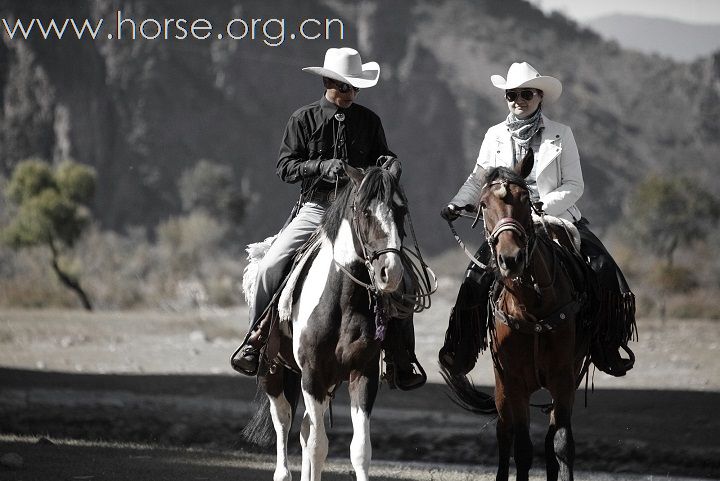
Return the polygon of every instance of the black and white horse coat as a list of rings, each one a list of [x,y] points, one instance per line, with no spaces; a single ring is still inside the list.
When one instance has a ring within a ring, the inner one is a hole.
[[[328,450],[328,441],[323,418],[330,401],[330,394],[342,381],[348,381],[353,431],[350,453],[357,480],[367,481],[371,454],[369,420],[379,383],[381,342],[378,335],[374,305],[380,295],[395,292],[403,283],[402,243],[406,201],[398,185],[399,165],[395,164],[388,169],[373,167],[365,173],[348,166],[350,181],[326,213],[305,260],[299,261],[279,302],[280,317],[292,325],[292,353],[280,353],[293,358],[300,370],[299,375],[282,366],[276,365],[261,377],[261,387],[267,395],[276,440],[277,460],[273,481],[291,480],[287,454],[287,443],[298,395],[302,394],[305,406],[300,435],[302,450],[302,481],[319,481]],[[245,428],[246,437],[252,439],[259,425],[257,419]]]

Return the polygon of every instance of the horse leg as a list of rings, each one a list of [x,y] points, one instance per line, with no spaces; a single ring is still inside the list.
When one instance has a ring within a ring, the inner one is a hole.
[[[293,407],[286,397],[284,392],[286,387],[284,369],[280,368],[275,373],[270,373],[260,379],[262,389],[266,394],[269,404],[269,410],[276,437],[276,449],[277,453],[276,466],[274,474],[273,481],[290,481],[291,477],[287,453],[287,448],[288,436],[292,421]]]
[[[512,406],[513,412],[514,450],[515,463],[516,467],[516,477],[517,481],[529,481],[529,472],[532,464],[533,452],[533,448],[529,432],[529,396],[518,396],[518,398],[513,400]]]
[[[498,413],[498,418],[496,426],[496,435],[498,443],[498,451],[499,455],[498,466],[498,470],[496,476],[496,481],[507,481],[509,477],[509,470],[511,450],[513,442],[512,415],[509,400],[506,398],[503,384],[499,380],[499,375],[496,371],[496,377],[495,400]]]
[[[569,380],[557,389],[550,390],[554,400],[554,406],[550,416],[550,425],[545,441],[547,480],[555,481],[559,478],[563,481],[574,481],[573,467],[575,454],[575,447],[571,424],[571,420],[575,389],[572,380],[572,376],[566,376]]]
[[[291,476],[287,453],[287,442],[292,420],[292,412],[291,405],[282,393],[276,397],[267,394],[270,401],[270,411],[275,429],[276,435],[277,462],[273,478],[273,481],[291,481]]]
[[[516,480],[521,481],[527,481],[529,477],[529,472],[532,462],[532,444],[529,433],[529,394],[523,389],[514,387],[511,389],[507,386],[509,379],[501,380],[497,372],[495,389],[496,405],[498,411],[497,434],[499,453],[498,471],[496,477],[496,481],[507,481],[509,477],[510,454],[513,447],[516,467]],[[514,385],[519,386],[524,385],[524,381],[519,379],[514,381]]]
[[[374,369],[367,373],[356,371],[350,372],[349,388],[351,407],[351,415],[353,427],[353,436],[350,447],[350,455],[352,464],[355,470],[357,481],[369,481],[369,468],[372,452],[370,433],[370,416],[377,393],[379,377],[379,365],[377,361],[373,363]]]
[[[304,481],[310,479],[310,461],[308,457],[309,456],[308,443],[310,431],[310,419],[309,414],[305,411],[301,424],[300,432],[301,456],[302,460],[301,467],[301,481]]]
[[[327,396],[320,402],[314,395],[307,391],[304,382],[302,392],[306,411],[304,416],[301,434],[301,443],[303,444],[302,477],[302,481],[320,481],[323,467],[328,453],[328,440],[325,429],[324,420],[324,414],[327,408],[329,400]]]
[[[551,411],[549,428],[545,438],[545,454],[547,481],[557,481],[559,470],[559,464],[555,454],[554,441],[557,430],[554,413]]]

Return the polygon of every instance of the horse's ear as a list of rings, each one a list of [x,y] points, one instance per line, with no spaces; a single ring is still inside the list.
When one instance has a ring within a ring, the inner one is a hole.
[[[402,171],[402,166],[399,160],[395,158],[391,160],[386,162],[387,167],[385,167],[396,181],[399,182]]]
[[[353,167],[346,163],[342,163],[345,171],[351,180],[355,185],[359,185],[362,181],[364,177],[364,174],[362,170]]]
[[[519,175],[524,179],[528,177],[532,171],[534,163],[534,153],[532,148],[529,148],[527,154],[523,158],[521,162],[515,167],[515,172]]]

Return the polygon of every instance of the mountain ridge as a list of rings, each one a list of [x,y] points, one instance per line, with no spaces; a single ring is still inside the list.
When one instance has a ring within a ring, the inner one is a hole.
[[[599,230],[616,222],[631,188],[652,171],[689,173],[705,183],[720,174],[712,153],[717,148],[720,112],[720,54],[687,64],[628,51],[558,14],[547,16],[522,0],[369,2],[329,1],[267,3],[257,0],[243,2],[242,15],[248,18],[341,18],[345,23],[345,41],[294,42],[274,49],[259,42],[143,41],[49,42],[38,40],[0,42],[0,63],[7,73],[0,80],[4,108],[0,118],[0,157],[5,175],[22,159],[35,154],[53,161],[69,156],[99,169],[99,188],[94,212],[104,227],[121,231],[138,224],[150,228],[181,210],[176,179],[203,157],[232,166],[239,185],[246,178],[255,197],[238,242],[248,244],[279,229],[298,195],[298,186],[283,184],[274,174],[278,148],[287,118],[298,107],[318,99],[323,93],[319,78],[299,71],[302,67],[319,64],[328,46],[357,46],[365,61],[378,60],[382,66],[380,84],[359,96],[359,102],[380,114],[390,146],[405,163],[403,178],[422,245],[435,252],[449,247],[448,237],[437,235],[438,212],[471,171],[486,129],[507,116],[501,93],[489,83],[490,74],[504,74],[512,61],[527,60],[545,74],[559,77],[565,86],[561,100],[545,109],[550,118],[572,126],[581,152],[586,188],[580,207]],[[82,16],[111,19],[117,7],[139,19],[144,16],[227,19],[239,13],[222,2],[124,0],[77,2],[70,6],[47,0],[27,2],[5,0],[0,6],[3,15],[22,18]]]
[[[658,17],[624,14],[612,14],[593,18],[583,23],[598,33],[604,38],[618,42],[624,48],[631,49],[650,54],[656,54],[666,56],[680,62],[691,62],[720,50],[720,23],[697,24]]]

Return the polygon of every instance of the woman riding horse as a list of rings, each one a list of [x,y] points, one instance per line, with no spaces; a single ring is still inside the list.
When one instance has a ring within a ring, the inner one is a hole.
[[[533,168],[526,180],[532,202],[542,204],[542,210],[547,214],[571,221],[580,233],[582,254],[595,273],[599,283],[599,333],[591,348],[592,361],[598,369],[614,376],[622,376],[633,367],[634,355],[627,345],[635,330],[635,309],[634,298],[621,271],[599,239],[588,228],[589,222],[583,217],[575,204],[581,197],[584,187],[579,155],[573,133],[569,127],[551,120],[544,115],[542,105],[557,101],[562,91],[561,81],[553,77],[540,75],[528,62],[511,64],[506,79],[499,75],[491,76],[492,85],[503,90],[509,113],[506,119],[488,130],[481,145],[475,168],[457,194],[441,212],[442,217],[451,222],[459,216],[462,210],[475,211],[487,169],[502,166],[512,168],[530,151],[536,153]],[[483,324],[488,314],[486,308],[493,275],[470,263],[451,314],[445,341],[439,356],[441,365],[451,372],[466,373],[472,369],[482,346],[472,328],[471,319],[481,318]],[[490,250],[486,241],[475,254],[480,262],[488,263]],[[629,354],[629,360],[621,357],[620,348]]]

